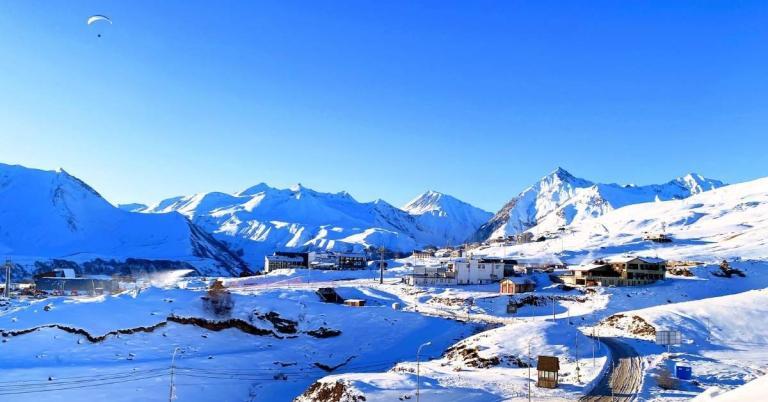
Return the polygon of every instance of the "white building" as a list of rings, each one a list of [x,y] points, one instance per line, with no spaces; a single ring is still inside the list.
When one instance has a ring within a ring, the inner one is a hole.
[[[406,276],[405,280],[408,285],[415,286],[449,286],[457,284],[455,273],[442,266],[414,266],[412,274]]]
[[[486,284],[500,281],[504,276],[504,263],[493,261],[486,261],[482,259],[472,258],[468,259],[457,259],[448,263],[450,269],[456,273],[457,284]]]
[[[500,281],[504,276],[504,263],[497,260],[487,260],[480,258],[460,258],[447,261],[439,266],[415,266],[412,274],[406,276],[406,283],[413,286],[440,286],[463,285],[486,284]]]

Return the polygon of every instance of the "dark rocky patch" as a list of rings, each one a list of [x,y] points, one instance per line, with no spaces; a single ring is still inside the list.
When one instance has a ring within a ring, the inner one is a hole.
[[[346,382],[340,380],[332,383],[326,382],[315,382],[301,395],[295,400],[303,402],[366,402],[365,396],[351,390]]]
[[[341,330],[329,329],[325,327],[320,327],[320,328],[313,330],[308,331],[305,333],[316,338],[328,338],[337,336],[341,335]]]

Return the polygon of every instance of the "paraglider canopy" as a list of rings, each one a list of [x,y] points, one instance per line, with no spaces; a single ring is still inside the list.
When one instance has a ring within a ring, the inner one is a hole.
[[[112,23],[111,19],[103,15],[92,15],[94,16],[90,16],[87,20],[87,25],[91,25],[99,21],[104,21],[110,23],[108,24],[112,24]]]
[[[91,26],[92,25],[96,23],[100,23],[102,21],[111,25],[112,23],[111,19],[109,17],[102,15],[91,15],[87,20],[87,25]],[[101,38],[102,34],[98,32],[97,37]]]

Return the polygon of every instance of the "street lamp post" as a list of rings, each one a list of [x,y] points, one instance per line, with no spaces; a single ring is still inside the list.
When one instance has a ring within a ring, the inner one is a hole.
[[[177,353],[180,349],[179,347],[175,347],[172,356],[172,360],[170,372],[170,379],[169,398],[169,402],[172,402],[173,399],[175,399],[175,387],[174,383],[175,365],[175,357]]]
[[[416,402],[419,402],[420,396],[420,356],[422,348],[431,345],[431,340],[420,345],[418,349],[417,350],[416,358],[417,362],[417,368],[416,372],[417,376],[416,399]]]

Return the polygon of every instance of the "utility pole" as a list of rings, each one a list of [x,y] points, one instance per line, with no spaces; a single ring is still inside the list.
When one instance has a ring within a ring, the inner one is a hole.
[[[595,352],[595,344],[597,341],[595,334],[595,328],[593,325],[592,330],[592,340],[593,338],[592,347],[592,357],[593,367],[594,369],[596,365]]]
[[[380,273],[379,284],[383,284],[384,264],[384,257],[383,259],[385,249],[382,245],[379,249],[380,255],[380,259],[379,263],[380,267]]]
[[[551,296],[552,304],[552,308],[553,322],[556,322],[555,305],[555,297],[553,296]]]
[[[577,328],[575,344],[576,369],[576,383],[579,384],[581,383],[580,377],[579,352],[579,346],[578,342],[581,331]]]
[[[529,337],[528,344],[528,396],[528,401],[530,402],[531,400],[531,367],[532,363],[531,354],[531,341]]]
[[[611,356],[611,377],[609,380],[609,386],[611,389],[611,401],[615,401],[614,391],[613,376],[614,372],[615,374],[615,367],[614,363],[613,356]]]
[[[428,341],[418,347],[417,352],[417,356],[416,354],[417,362],[417,368],[416,372],[417,376],[416,400],[416,402],[419,402],[420,396],[420,355],[422,348],[423,348],[430,345],[432,341]]]
[[[560,231],[561,247],[561,254],[565,253],[564,252],[564,245],[565,227],[560,227],[558,230]]]
[[[4,295],[7,299],[8,298],[10,297],[11,275],[11,269],[12,265],[10,260],[6,259],[5,265],[6,271],[6,279],[5,284]]]
[[[174,379],[175,369],[175,358],[176,354],[180,349],[179,347],[175,347],[172,355],[172,359],[170,371],[170,379],[169,398],[169,402],[171,402],[176,398],[175,391]]]

